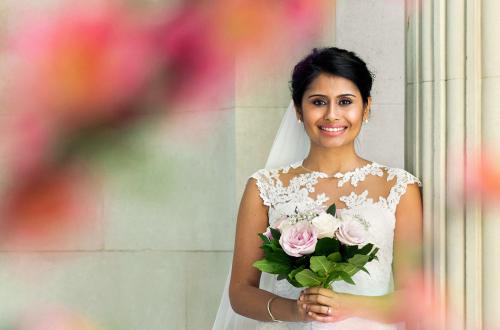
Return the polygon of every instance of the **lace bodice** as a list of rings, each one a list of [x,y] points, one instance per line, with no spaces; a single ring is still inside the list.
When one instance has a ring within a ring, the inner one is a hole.
[[[324,210],[334,202],[337,207],[337,212],[353,212],[359,214],[368,222],[369,240],[379,247],[378,260],[374,260],[366,265],[369,275],[363,272],[356,273],[353,278],[356,284],[352,285],[344,282],[334,282],[331,288],[338,292],[374,296],[387,294],[393,290],[392,268],[394,231],[396,220],[396,210],[401,197],[406,191],[408,184],[417,184],[421,186],[419,179],[403,169],[390,167],[372,162],[348,172],[335,174],[333,177],[319,171],[307,171],[301,167],[302,160],[284,167],[272,169],[262,169],[251,175],[256,181],[263,204],[268,206],[269,223],[271,227],[275,221],[296,211],[303,212],[311,210]],[[327,324],[317,322],[301,323],[280,323],[260,322],[258,329],[397,329],[396,325],[390,325],[353,317],[338,322]],[[277,281],[273,275],[267,289],[280,296],[295,299],[300,295],[300,289],[293,287],[285,280]]]

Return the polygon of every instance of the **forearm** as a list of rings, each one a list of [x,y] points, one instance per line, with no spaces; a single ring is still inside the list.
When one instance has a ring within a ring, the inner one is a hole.
[[[273,294],[267,291],[248,285],[241,285],[230,294],[231,306],[235,312],[246,317],[261,321],[272,321],[272,320],[267,309],[267,304],[270,298],[275,297],[270,304],[270,310],[275,319],[283,321],[300,321],[296,300],[284,298]]]

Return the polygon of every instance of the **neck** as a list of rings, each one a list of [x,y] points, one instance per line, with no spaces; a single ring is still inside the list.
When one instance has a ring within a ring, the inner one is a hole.
[[[303,165],[309,169],[310,169],[326,173],[346,172],[366,164],[368,162],[357,155],[353,144],[340,147],[330,148],[326,148],[312,144],[310,150],[307,156],[303,161]]]

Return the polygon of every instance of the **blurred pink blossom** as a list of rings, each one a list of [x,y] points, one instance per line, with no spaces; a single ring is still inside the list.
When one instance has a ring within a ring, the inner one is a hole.
[[[500,154],[497,153],[493,147],[483,146],[481,152],[470,153],[465,165],[465,195],[470,198],[475,197],[479,197],[485,202],[492,202],[493,204],[500,200],[500,166],[498,166],[500,158]]]
[[[20,30],[12,36],[9,49],[20,63],[18,79],[14,79],[15,88],[10,88],[15,92],[11,96],[11,108],[16,111],[37,111],[43,113],[45,117],[55,121],[66,130],[74,126],[87,125],[91,122],[101,122],[119,116],[121,111],[127,109],[127,105],[142,93],[154,67],[152,47],[142,25],[135,21],[132,16],[122,8],[103,2],[101,6],[85,6],[74,4],[66,8],[54,17],[34,17],[25,24],[21,24]]]
[[[68,311],[66,308],[56,308],[54,307],[50,308],[46,307],[36,312],[31,312],[22,319],[18,328],[20,330],[94,330],[103,329],[92,324],[83,317],[73,312]]]
[[[47,249],[74,241],[70,236],[84,233],[93,226],[97,218],[92,181],[85,173],[80,166],[66,164],[65,167],[49,168],[35,176],[27,176],[24,180],[18,179],[1,201],[0,206],[0,248],[15,249]]]
[[[123,2],[102,0],[64,5],[57,11],[37,16],[19,18],[18,28],[12,31],[6,49],[17,64],[6,79],[8,83],[5,108],[9,109],[9,120],[2,141],[7,151],[7,182],[0,208],[0,224],[10,236],[10,241],[44,238],[64,236],[64,222],[77,223],[88,217],[84,207],[87,191],[93,185],[85,183],[89,176],[74,164],[88,158],[81,147],[90,141],[103,147],[113,147],[111,142],[101,137],[104,130],[124,131],[146,119],[174,118],[174,112],[207,111],[218,109],[226,99],[234,98],[235,61],[238,56],[253,57],[257,62],[278,61],[289,51],[289,44],[300,44],[308,40],[320,26],[328,0],[319,0],[313,4],[298,0],[275,1],[257,0],[184,1],[167,10],[130,9]],[[191,122],[170,120],[185,129]]]

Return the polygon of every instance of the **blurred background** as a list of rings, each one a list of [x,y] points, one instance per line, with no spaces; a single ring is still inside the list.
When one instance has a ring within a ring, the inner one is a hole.
[[[404,168],[423,179],[425,256],[427,289],[440,295],[448,305],[438,305],[433,327],[456,329],[497,329],[500,321],[495,309],[500,302],[498,250],[500,175],[497,165],[500,117],[496,92],[500,75],[498,59],[500,27],[494,16],[500,14],[498,1],[390,0],[302,0],[92,1],[79,5],[62,0],[5,0],[0,2],[0,293],[0,329],[82,329],[211,329],[231,260],[237,208],[247,178],[264,165],[280,120],[291,100],[288,84],[293,66],[314,47],[335,46],[355,51],[375,74],[371,120],[359,136],[359,155],[389,166]]]

